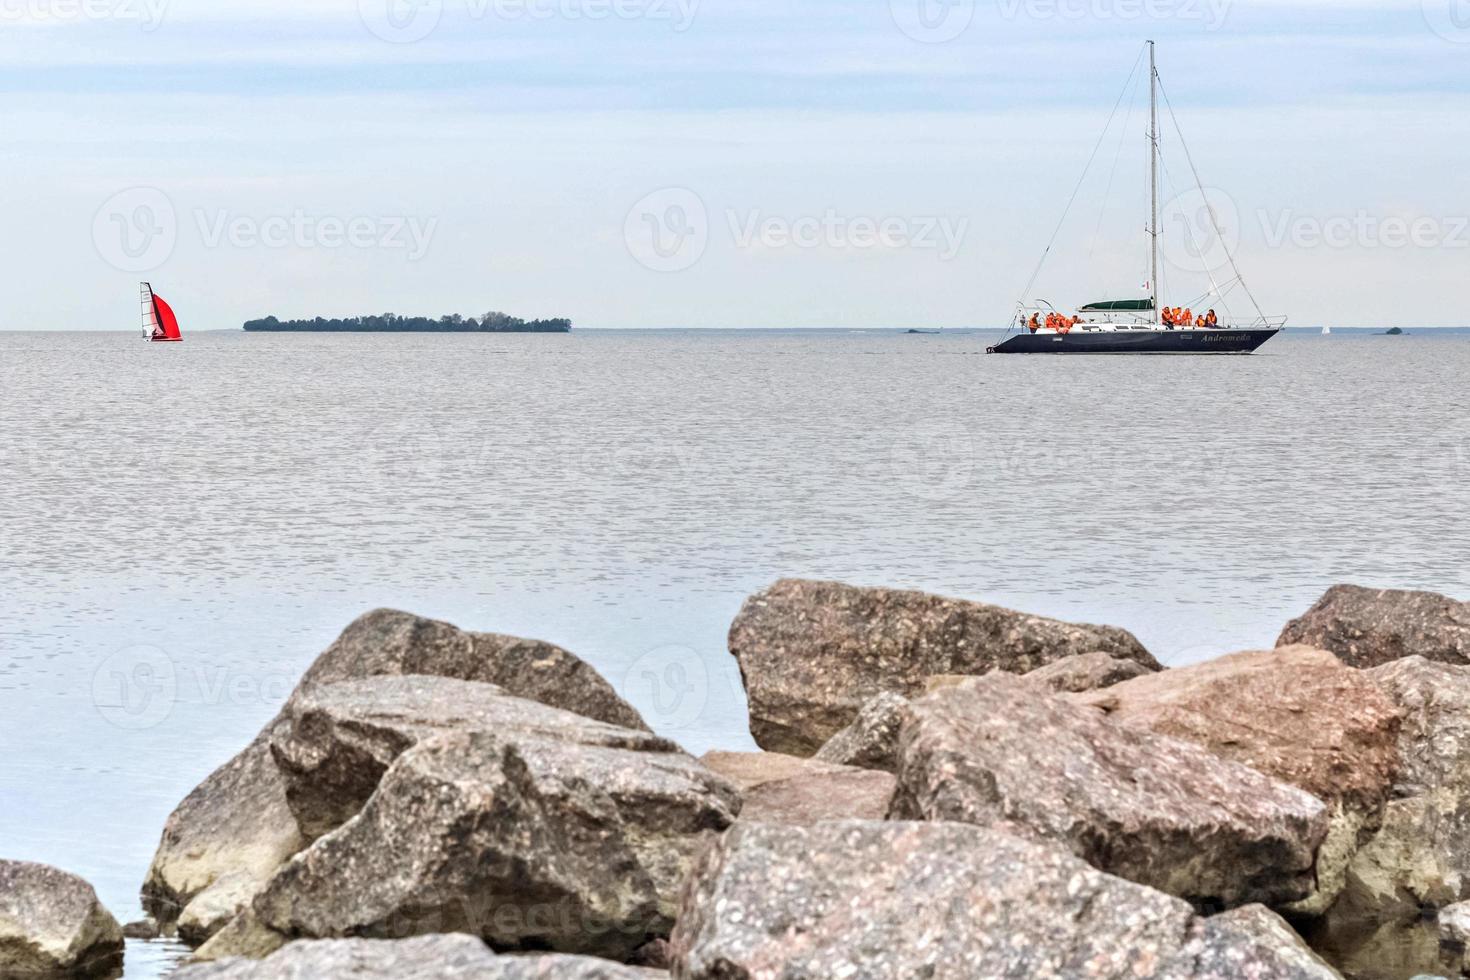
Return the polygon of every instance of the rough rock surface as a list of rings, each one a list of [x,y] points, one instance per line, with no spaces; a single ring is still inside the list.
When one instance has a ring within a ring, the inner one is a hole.
[[[94,889],[82,879],[55,868],[37,863],[0,860],[0,978],[20,978],[104,972],[121,964],[124,939],[120,925],[100,904]]]
[[[1441,939],[1463,945],[1470,943],[1470,902],[1461,902],[1441,909],[1436,917]]]
[[[250,902],[260,887],[260,882],[251,872],[235,871],[223,875],[196,896],[185,908],[177,924],[177,931],[180,939],[194,947],[202,944],[224,927]]]
[[[1372,589],[1351,585],[1339,585],[1331,587],[1309,611],[1286,626],[1277,645],[1305,644],[1327,649],[1353,667],[1368,668],[1412,656],[1459,665],[1470,664],[1470,605],[1432,592]]]
[[[922,692],[926,676],[941,674],[983,674],[995,668],[1021,674],[1074,654],[1102,651],[1158,669],[1157,663],[1131,633],[1113,627],[1072,624],[978,603],[913,592],[801,580],[783,580],[748,599],[731,627],[728,646],[740,665],[750,702],[752,734],[762,749],[809,756],[850,723],[867,701],[886,690],[909,698]]]
[[[495,684],[513,695],[626,728],[648,729],[642,718],[593,667],[567,651],[550,643],[496,634],[467,632],[445,623],[394,610],[378,609],[359,618],[322,654],[303,677],[299,691],[330,683],[382,675],[420,674]]]
[[[220,878],[235,873],[249,874],[258,886],[304,844],[285,798],[285,785],[271,757],[268,730],[260,734],[245,750],[213,773],[181,802],[169,817],[142,890],[143,906],[163,926],[176,922],[188,904]]]
[[[1029,843],[995,831],[959,823],[833,822],[804,828],[741,823],[705,853],[685,892],[674,937],[674,976],[683,980],[765,980],[769,978],[859,978],[863,980],[1088,978],[1099,980],[1327,980],[1337,975],[1311,956],[1283,923],[1262,908],[1243,909],[1210,919],[1199,919],[1186,902],[1097,871],[1060,849]]]
[[[479,934],[498,949],[548,949],[626,959],[648,940],[669,933],[678,885],[701,846],[733,822],[741,804],[736,789],[687,755],[658,749],[654,739],[641,750],[582,745],[509,731],[496,734],[453,734],[424,739],[397,758],[360,814],[286,863],[254,901],[253,912],[263,925],[285,936],[326,938],[353,935],[397,937],[444,931]]]
[[[419,741],[445,732],[522,732],[575,743],[650,752],[680,752],[677,746],[646,731],[620,727],[511,695],[496,685],[431,676],[382,676],[322,685],[291,699],[271,741],[275,761],[286,782],[286,798],[304,837],[312,841],[344,823],[361,809],[394,759]]]
[[[1308,794],[1240,764],[1219,758],[1194,744],[1112,722],[1096,709],[1057,697],[1039,695],[1035,685],[1006,673],[994,673],[913,701],[903,732],[892,818],[972,822],[1035,840],[1057,842],[1098,868],[1211,908],[1258,902],[1270,904],[1299,900],[1311,893],[1314,856],[1329,826],[1325,804]]]
[[[535,956],[497,956],[480,940],[464,934],[445,934],[398,940],[345,939],[296,941],[262,961],[233,958],[202,965],[188,966],[173,975],[172,980],[649,980],[666,975],[587,957],[555,955]]]
[[[1405,713],[1398,741],[1403,762],[1379,829],[1352,857],[1343,891],[1313,943],[1336,962],[1353,965],[1353,969],[1434,972],[1438,967],[1437,937],[1423,913],[1470,899],[1470,668],[1411,657],[1365,671],[1363,675],[1379,683]]]
[[[1065,658],[1025,674],[1028,680],[1043,684],[1052,691],[1060,693],[1076,693],[1103,689],[1131,679],[1156,673],[1156,669],[1136,660],[1121,658],[1105,652],[1094,651]]]
[[[566,651],[552,645],[497,635],[467,633],[450,625],[392,610],[377,610],[356,619],[314,663],[292,694],[293,703],[321,684],[369,676],[416,673],[497,683],[510,693],[624,727],[647,728],[641,718],[594,669]],[[166,928],[178,920],[187,904],[221,877],[236,872],[248,873],[260,887],[284,861],[306,845],[286,799],[286,786],[272,758],[269,745],[280,721],[279,716],[243,751],[204,780],[171,814],[141,892],[144,908]]]
[[[869,700],[861,709],[852,723],[829,739],[816,754],[816,759],[838,764],[891,772],[896,768],[896,756],[900,731],[908,700],[895,694],[884,692]]]
[[[896,782],[893,774],[772,753],[736,753],[715,751],[707,754],[700,760],[714,772],[728,779],[741,790],[744,801],[739,818],[751,821],[804,824],[841,819],[882,820],[887,812]]]
[[[1318,856],[1316,894],[1295,912],[1320,913],[1342,889],[1347,865],[1360,842],[1377,827],[1399,766],[1400,709],[1369,676],[1345,665],[1328,651],[1300,646],[1234,654],[1204,663],[1141,677],[1076,698],[1106,710],[1112,720],[1197,743],[1219,757],[1238,762],[1311,793],[1328,804],[1332,817],[1331,831]]]

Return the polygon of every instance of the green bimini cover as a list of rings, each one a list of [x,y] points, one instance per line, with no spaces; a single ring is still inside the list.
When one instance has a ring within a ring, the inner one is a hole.
[[[1137,300],[1125,300],[1097,302],[1088,304],[1080,308],[1078,312],[1148,312],[1154,309],[1152,299],[1139,299]]]

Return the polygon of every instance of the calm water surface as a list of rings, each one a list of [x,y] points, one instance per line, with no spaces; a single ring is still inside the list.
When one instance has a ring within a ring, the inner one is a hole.
[[[1336,581],[1427,588],[1467,596],[1470,337],[1280,336],[1252,358],[1042,358],[981,356],[992,334],[584,332],[566,336],[403,336],[194,334],[184,345],[148,346],[125,334],[6,334],[0,366],[0,854],[55,864],[87,877],[121,920],[138,916],[137,892],[168,811],[207,773],[241,747],[274,712],[306,666],[355,615],[381,604],[560,643],[593,662],[664,732],[694,750],[750,747],[740,681],[723,639],[745,595],[785,574],[920,588],[1133,629],[1164,662],[1178,664],[1272,642],[1282,625]],[[156,976],[169,951],[132,946],[129,977]]]

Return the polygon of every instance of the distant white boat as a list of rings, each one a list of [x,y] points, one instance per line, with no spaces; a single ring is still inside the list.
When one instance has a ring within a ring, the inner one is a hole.
[[[1330,326],[1324,325],[1321,331],[1322,335],[1331,335],[1331,330]]]

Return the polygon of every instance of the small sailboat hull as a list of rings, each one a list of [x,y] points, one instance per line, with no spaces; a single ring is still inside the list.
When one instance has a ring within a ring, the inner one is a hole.
[[[1250,354],[1278,333],[1278,328],[1257,329],[1220,329],[1084,331],[1075,329],[1066,334],[1047,331],[1014,335],[987,350],[991,353],[1105,354]]]

